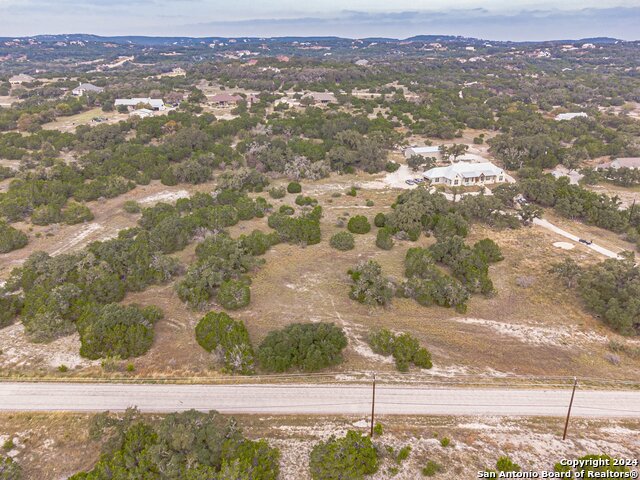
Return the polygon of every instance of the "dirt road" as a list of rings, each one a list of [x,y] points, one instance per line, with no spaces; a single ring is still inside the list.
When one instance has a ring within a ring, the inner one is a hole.
[[[283,414],[369,414],[371,409],[371,385],[173,385],[24,383],[0,383],[0,411],[118,411],[134,405],[144,412],[170,412],[190,409],[207,410],[214,409],[224,413]],[[376,390],[376,413],[381,414],[540,416],[565,416],[571,394],[571,390],[469,389],[380,385]],[[576,416],[610,418],[640,418],[640,391],[598,391],[577,389],[572,414]]]
[[[533,223],[537,225],[554,232],[564,237],[572,240],[578,243],[580,239],[579,237],[564,230],[560,228],[548,221],[544,219],[534,218]],[[601,254],[610,258],[619,259],[623,258],[619,254],[596,244],[592,243],[588,245],[584,244],[581,244]]]

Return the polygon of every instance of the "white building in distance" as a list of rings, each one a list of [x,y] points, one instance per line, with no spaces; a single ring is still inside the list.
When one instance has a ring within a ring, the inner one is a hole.
[[[134,108],[141,104],[148,105],[150,106],[152,110],[165,110],[165,105],[163,99],[141,98],[132,98],[128,99],[115,99],[115,107],[121,106],[125,106],[129,108]]]
[[[19,74],[13,76],[9,78],[9,81],[11,85],[19,85],[23,83],[30,83],[36,80],[35,79],[35,78],[29,75],[25,74]]]
[[[584,118],[588,118],[588,117],[587,113],[583,112],[576,112],[572,113],[563,113],[556,115],[555,120],[561,121],[564,120],[571,120],[575,118],[583,117]]]
[[[499,183],[505,181],[505,174],[503,170],[489,162],[477,163],[470,163],[462,162],[443,167],[437,167],[429,170],[423,174],[424,178],[430,181],[431,185],[464,186],[469,186]]]
[[[412,156],[417,155],[425,157],[438,156],[440,153],[439,146],[425,146],[423,147],[411,147],[404,150],[404,155],[407,159]]]
[[[636,169],[640,169],[640,157],[622,157],[614,160],[610,162],[601,164],[596,167],[597,170],[601,170],[609,168],[617,169],[621,168]]]
[[[86,92],[95,93],[102,93],[104,90],[104,88],[96,86],[92,84],[88,83],[81,83],[76,88],[71,91],[74,96],[83,96]]]

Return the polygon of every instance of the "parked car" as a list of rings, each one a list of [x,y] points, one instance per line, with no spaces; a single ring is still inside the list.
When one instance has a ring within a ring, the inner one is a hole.
[[[579,242],[584,244],[587,245],[591,245],[593,242],[590,240],[583,239],[579,239]]]
[[[415,182],[413,183],[417,183],[416,184],[424,182],[424,178],[416,178],[412,180]]]
[[[409,185],[414,185],[414,181],[412,179],[408,179],[404,181],[406,182],[405,183]]]

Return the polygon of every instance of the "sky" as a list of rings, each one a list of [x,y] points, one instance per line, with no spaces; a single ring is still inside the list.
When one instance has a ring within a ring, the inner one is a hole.
[[[406,38],[415,35],[441,34],[466,36],[495,40],[529,40],[574,39],[602,36],[631,40],[640,39],[640,0],[342,0],[35,0],[0,0],[0,37],[30,36],[40,34],[85,33],[101,35],[204,36],[251,36],[262,37],[285,36],[338,36],[352,38],[375,37]]]

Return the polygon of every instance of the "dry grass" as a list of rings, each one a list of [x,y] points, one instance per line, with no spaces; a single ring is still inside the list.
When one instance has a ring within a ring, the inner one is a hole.
[[[436,374],[456,373],[553,375],[613,378],[640,379],[640,360],[623,355],[617,367],[605,360],[608,339],[622,340],[585,311],[576,296],[548,273],[551,264],[569,256],[584,264],[603,260],[595,251],[579,246],[568,252],[551,245],[562,238],[539,227],[507,231],[494,231],[475,224],[467,241],[471,243],[485,237],[493,238],[503,250],[505,260],[490,268],[497,294],[489,298],[473,296],[467,314],[462,316],[452,310],[438,307],[426,308],[409,299],[395,299],[388,308],[373,308],[358,304],[348,298],[349,280],[346,271],[360,261],[372,258],[381,263],[386,273],[400,281],[403,277],[403,261],[407,248],[431,244],[434,240],[423,236],[417,243],[399,241],[390,252],[375,248],[375,228],[367,235],[356,235],[356,249],[342,253],[329,247],[328,238],[339,229],[335,223],[348,215],[365,214],[371,221],[378,211],[387,211],[399,192],[387,189],[359,190],[357,196],[331,196],[336,192],[344,192],[354,183],[375,182],[381,176],[334,176],[305,186],[303,193],[317,197],[324,208],[321,244],[304,248],[283,244],[275,246],[264,257],[266,264],[253,274],[251,306],[232,314],[247,324],[252,341],[257,345],[269,331],[296,322],[332,321],[345,328],[350,340],[340,372],[359,370],[393,371],[393,364],[371,353],[364,340],[371,329],[383,327],[410,332],[432,351]],[[127,295],[126,302],[161,305],[167,316],[156,327],[156,342],[145,356],[133,360],[135,375],[148,376],[183,375],[215,375],[215,361],[195,343],[194,326],[205,312],[194,312],[179,301],[172,285],[163,285]],[[94,222],[104,227],[67,249],[71,250],[135,224],[138,216],[126,214],[121,207],[126,199],[138,200],[163,192],[208,190],[213,184],[190,187],[167,187],[154,183],[138,187],[127,195],[90,205],[96,216]],[[24,249],[4,255],[0,278],[7,276],[10,269],[38,248],[52,252],[67,245],[85,226],[38,227],[37,231],[53,233],[53,237],[35,239]],[[550,215],[550,219],[561,227],[613,249],[624,248],[624,243],[615,234]],[[265,219],[254,219],[231,228],[230,233],[235,236],[257,229],[269,231]],[[194,244],[175,256],[187,265],[194,260]],[[279,200],[268,199],[276,209],[283,203],[293,205],[294,194]],[[83,367],[74,372],[83,375],[100,373],[100,367]],[[520,277],[527,277],[530,287],[519,286]],[[375,202],[373,207],[366,207],[367,198]]]

